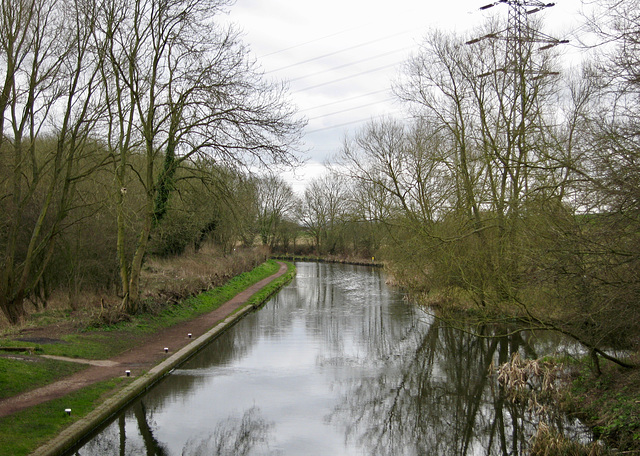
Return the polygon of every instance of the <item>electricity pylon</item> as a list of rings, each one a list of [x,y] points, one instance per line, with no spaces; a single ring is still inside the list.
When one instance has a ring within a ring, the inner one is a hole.
[[[535,155],[536,120],[538,115],[537,103],[538,91],[535,80],[560,73],[546,69],[534,55],[536,51],[548,49],[569,41],[556,39],[537,30],[530,24],[530,16],[547,8],[553,7],[555,3],[548,3],[538,0],[499,0],[478,8],[484,10],[503,4],[508,6],[508,17],[506,30],[494,32],[470,40],[465,43],[471,45],[484,40],[500,40],[505,42],[503,65],[498,64],[494,69],[477,75],[478,78],[501,74],[505,76],[500,86],[502,99],[510,101],[502,105],[511,107],[502,111],[502,120],[506,126],[505,130],[506,138],[495,152],[505,166],[509,166],[520,169],[518,183],[514,182],[514,192],[528,187],[528,165]]]
[[[469,40],[465,44],[471,45],[486,39],[506,40],[506,45],[507,66],[477,76],[486,76],[496,71],[507,72],[527,72],[529,76],[540,77],[557,73],[549,72],[533,74],[533,69],[527,68],[530,56],[525,56],[523,46],[528,43],[533,44],[542,44],[537,50],[546,50],[561,44],[566,44],[569,40],[560,40],[533,29],[529,23],[528,17],[547,8],[554,7],[556,3],[547,3],[537,0],[499,0],[493,3],[480,7],[479,10],[485,10],[505,3],[509,8],[507,26],[506,30],[489,34]]]

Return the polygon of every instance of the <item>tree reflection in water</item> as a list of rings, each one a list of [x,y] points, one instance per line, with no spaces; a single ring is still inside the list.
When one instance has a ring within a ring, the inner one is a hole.
[[[217,426],[208,438],[200,440],[190,440],[186,445],[181,454],[186,455],[203,456],[216,455],[225,455],[244,456],[250,454],[275,454],[268,451],[269,435],[274,423],[270,423],[261,417],[259,408],[255,406],[245,411],[241,419],[233,417],[228,418]]]
[[[206,438],[188,440],[182,451],[182,455],[197,456],[245,456],[251,454],[272,455],[279,454],[269,450],[269,436],[274,424],[265,420],[261,415],[259,408],[254,406],[244,412],[241,418],[231,416],[217,424]],[[77,456],[102,454],[107,455],[134,455],[165,456],[171,453],[154,437],[153,420],[141,400],[131,409],[137,422],[138,439],[126,435],[124,414],[119,417],[117,427],[111,426],[96,438],[92,440],[79,451],[75,452]],[[119,438],[113,435],[116,429],[119,433]],[[115,449],[115,442],[119,442],[119,448]]]
[[[342,396],[338,406],[326,418],[327,422],[345,428],[346,439],[366,449],[367,454],[386,455],[478,455],[526,455],[526,444],[535,432],[539,418],[527,410],[527,405],[505,400],[503,391],[491,374],[490,367],[508,361],[512,353],[519,351],[535,354],[534,350],[520,333],[502,337],[478,336],[458,330],[436,320],[423,331],[418,327],[402,340],[401,356],[389,356],[387,365],[375,375],[336,381],[335,387],[341,390]],[[561,416],[552,416],[553,423],[557,428],[566,429],[568,425]]]
[[[152,418],[146,408],[143,401],[139,401],[131,407],[130,411],[134,415],[137,426],[137,431],[139,439],[133,439],[127,436],[126,421],[125,415],[121,414],[118,419],[118,426],[109,426],[96,438],[90,441],[80,450],[75,453],[77,456],[101,454],[110,455],[118,455],[123,456],[137,454],[144,454],[158,456],[165,456],[169,454],[166,448],[156,438],[153,431],[154,423]],[[118,449],[115,448],[115,442],[118,442]],[[117,437],[113,435],[116,431],[119,435]]]

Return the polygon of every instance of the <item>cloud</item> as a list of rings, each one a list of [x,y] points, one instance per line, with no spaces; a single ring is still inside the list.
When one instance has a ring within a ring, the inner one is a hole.
[[[391,99],[390,86],[411,52],[415,52],[424,34],[431,28],[462,32],[482,23],[488,15],[501,14],[506,17],[508,5],[500,5],[485,12],[479,10],[488,0],[457,0],[446,2],[399,0],[392,2],[377,0],[326,0],[319,2],[292,0],[238,0],[231,8],[229,18],[245,31],[246,40],[269,78],[289,81],[291,99],[299,108],[300,114],[309,119],[305,137],[307,157],[317,163],[321,163],[339,150],[345,134],[355,131],[371,119],[384,115],[403,116],[399,105]],[[569,15],[574,19],[581,0],[562,0],[555,16],[552,11],[546,17],[565,24]]]

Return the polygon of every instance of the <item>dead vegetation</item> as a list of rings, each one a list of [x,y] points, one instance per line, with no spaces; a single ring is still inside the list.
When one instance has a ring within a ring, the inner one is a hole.
[[[537,359],[525,359],[516,351],[509,362],[503,364],[492,370],[496,373],[498,382],[504,389],[507,400],[520,403],[526,403],[528,412],[536,417],[537,429],[530,441],[530,456],[604,456],[610,454],[598,441],[587,444],[570,440],[548,423],[554,422],[554,417],[559,411],[558,403],[562,402],[566,384],[569,377],[565,366],[561,364]]]
[[[186,253],[180,256],[165,258],[148,257],[142,275],[142,312],[153,314],[158,313],[168,306],[176,304],[185,298],[224,284],[232,277],[250,270],[265,261],[268,252],[262,248],[238,249],[229,254],[225,254],[213,246],[204,246],[197,252]],[[29,310],[22,324],[13,327],[4,319],[0,320],[0,332],[5,334],[21,332],[28,328],[47,326],[66,327],[75,330],[86,327],[114,324],[131,318],[121,307],[122,299],[117,290],[84,290],[72,294],[64,290],[57,290],[49,296],[45,306],[38,308],[34,307]]]
[[[251,270],[266,260],[268,253],[266,249],[259,248],[253,249],[236,249],[230,254],[223,254],[213,246],[206,248],[202,248],[196,253],[189,253],[173,258],[150,258],[147,262],[142,277],[143,300],[149,308],[152,302],[167,303],[176,303],[189,296],[220,286],[236,275]]]
[[[514,402],[527,402],[529,410],[540,416],[547,414],[548,410],[545,404],[556,398],[559,393],[561,379],[563,374],[563,365],[534,359],[523,359],[517,351],[512,357],[510,361],[501,365],[497,369],[497,380],[504,388],[508,399]]]

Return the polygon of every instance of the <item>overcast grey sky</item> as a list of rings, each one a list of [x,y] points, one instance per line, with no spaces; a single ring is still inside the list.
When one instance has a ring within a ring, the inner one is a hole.
[[[417,0],[330,0],[316,1],[284,0],[237,0],[230,10],[229,19],[244,32],[244,40],[268,78],[289,81],[291,99],[308,122],[304,137],[306,154],[309,164],[302,174],[305,179],[318,173],[321,164],[339,150],[344,136],[354,132],[370,119],[384,115],[402,116],[401,108],[393,99],[390,89],[391,83],[397,76],[402,63],[415,51],[427,30],[434,28],[464,32],[480,24],[490,15],[501,14],[506,17],[508,6],[503,4],[482,12],[478,8],[492,2],[488,0],[448,0],[441,1]],[[556,0],[556,5],[543,13],[550,34],[562,39],[581,24],[578,12],[581,6],[580,0]]]

